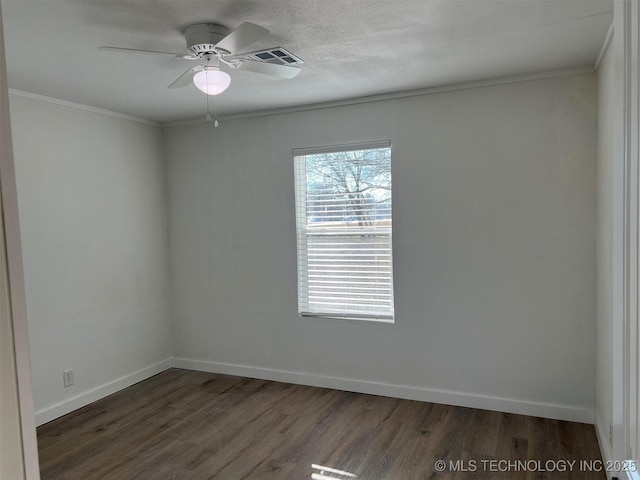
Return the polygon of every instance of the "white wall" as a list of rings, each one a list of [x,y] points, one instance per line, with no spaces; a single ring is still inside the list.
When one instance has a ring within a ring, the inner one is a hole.
[[[25,462],[18,390],[18,379],[10,295],[9,272],[7,261],[7,248],[5,236],[5,218],[7,214],[1,194],[5,188],[0,188],[0,478],[18,480],[25,479]],[[13,162],[11,143],[11,130],[9,118],[8,98],[2,17],[0,10],[0,185],[4,186],[9,182],[15,183],[15,178],[5,178],[6,172],[2,167]]]
[[[615,0],[609,44],[603,45],[603,57],[598,67],[598,205],[597,286],[598,292],[597,313],[596,428],[604,459],[614,461],[638,457],[638,447],[640,440],[638,425],[638,324],[638,253],[640,249],[638,237],[638,135],[640,120],[638,109],[638,30],[640,8],[638,0]],[[619,478],[636,478],[637,475],[618,474]],[[609,433],[609,424],[613,426],[611,439]],[[609,479],[617,473],[608,472]]]
[[[171,355],[171,331],[168,298],[168,256],[165,189],[160,128],[85,110],[12,94],[10,99],[23,247],[32,360],[34,396],[38,423],[49,420],[165,368]],[[75,386],[63,388],[62,371],[75,370]]]
[[[174,351],[179,366],[287,380],[590,422],[594,405],[595,333],[596,92],[594,75],[577,75],[363,104],[225,121],[217,129],[204,125],[165,128],[168,181]],[[296,264],[292,148],[357,142],[390,138],[393,143],[395,326],[296,316]]]
[[[18,401],[16,368],[11,311],[9,297],[8,273],[6,262],[6,248],[4,236],[4,229],[0,229],[0,352],[0,478],[17,479],[25,478],[19,406]]]
[[[622,158],[615,153],[618,149],[616,127],[619,110],[618,94],[619,90],[614,44],[610,42],[598,67],[598,144],[597,167],[598,176],[597,217],[597,326],[596,389],[596,425],[598,429],[602,449],[606,459],[612,459],[613,439],[609,439],[609,424],[615,422],[617,429],[621,427],[621,409],[615,407],[622,401],[621,397],[615,398],[617,388],[613,381],[622,374],[620,361],[622,348],[619,336],[614,331],[616,324],[622,325],[621,297],[622,293],[622,240],[621,215],[622,211],[619,194],[622,190]]]

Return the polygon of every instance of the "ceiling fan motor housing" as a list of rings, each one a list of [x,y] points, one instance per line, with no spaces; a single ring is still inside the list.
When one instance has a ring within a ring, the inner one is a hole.
[[[187,44],[187,50],[193,55],[197,57],[202,57],[207,54],[215,53],[220,50],[216,50],[215,45],[230,33],[229,29],[223,26],[216,24],[194,24],[187,27],[184,32]]]

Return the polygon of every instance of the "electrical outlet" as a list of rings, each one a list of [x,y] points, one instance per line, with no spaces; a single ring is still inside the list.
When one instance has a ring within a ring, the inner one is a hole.
[[[613,446],[613,423],[611,420],[609,427],[609,440],[610,446]]]
[[[65,388],[72,386],[74,383],[74,373],[72,368],[71,370],[67,370],[63,372],[63,383]]]

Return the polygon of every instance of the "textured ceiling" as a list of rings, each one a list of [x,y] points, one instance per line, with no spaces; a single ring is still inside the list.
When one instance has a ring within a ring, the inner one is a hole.
[[[233,71],[231,87],[215,99],[220,115],[316,103],[543,71],[593,65],[612,19],[612,0],[241,0],[2,0],[9,82],[11,88],[98,107],[161,122],[203,117],[207,98],[193,86],[170,90],[165,87],[193,64],[170,58],[97,51],[99,45],[182,52],[186,49],[182,30],[191,23],[215,22],[233,29],[246,20],[268,28],[272,34],[249,49],[281,45],[305,61],[301,75],[289,81],[243,71]]]

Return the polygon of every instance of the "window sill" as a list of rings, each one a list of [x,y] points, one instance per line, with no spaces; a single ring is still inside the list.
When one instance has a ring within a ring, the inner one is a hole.
[[[391,325],[395,324],[395,319],[391,316],[387,317],[361,316],[355,316],[334,314],[330,314],[312,313],[303,312],[298,314],[301,317],[308,317],[323,318],[344,320],[361,321],[373,323],[381,323]]]

